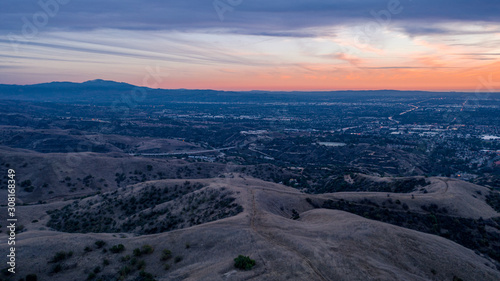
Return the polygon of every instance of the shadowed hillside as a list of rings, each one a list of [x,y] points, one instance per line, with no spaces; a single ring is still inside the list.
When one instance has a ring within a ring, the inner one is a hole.
[[[39,258],[24,262],[28,267],[19,268],[22,274],[34,273],[46,280],[66,280],[74,275],[88,276],[90,280],[134,280],[141,276],[152,276],[156,280],[367,280],[374,278],[385,280],[452,280],[457,277],[466,280],[498,280],[500,273],[496,268],[495,262],[445,238],[379,222],[337,210],[317,209],[308,201],[317,202],[323,195],[314,196],[301,193],[288,187],[238,175],[231,179],[228,173],[226,178],[191,181],[189,185],[184,185],[182,181],[168,180],[157,182],[148,182],[118,191],[116,205],[121,205],[119,200],[130,200],[132,194],[137,197],[155,191],[147,197],[160,205],[169,205],[166,197],[156,190],[150,189],[152,185],[161,190],[175,191],[176,184],[179,191],[172,196],[182,198],[195,193],[202,195],[202,190],[224,190],[235,198],[234,202],[243,207],[243,212],[235,216],[181,229],[150,235],[91,233],[83,234],[52,231],[42,225],[52,220],[53,209],[65,209],[60,203],[19,207],[19,213],[32,214],[27,219],[24,232],[19,234],[19,256],[28,256],[36,254]],[[91,218],[90,212],[100,204],[106,204],[106,193],[101,196],[87,198],[69,205],[82,205],[79,210]],[[257,262],[250,272],[233,269],[233,259],[241,254],[248,255]],[[113,209],[115,221],[120,222],[121,207]],[[202,213],[197,211],[185,215],[195,217]],[[136,211],[139,215],[143,207],[138,206]],[[202,197],[192,197],[194,202]],[[109,216],[109,210],[102,213]],[[94,201],[95,206],[87,204]]]

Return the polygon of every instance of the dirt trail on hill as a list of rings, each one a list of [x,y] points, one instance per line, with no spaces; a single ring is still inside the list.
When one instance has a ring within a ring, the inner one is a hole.
[[[255,189],[251,189],[252,206],[251,217],[250,221],[250,225],[253,231],[260,236],[265,239],[271,244],[278,247],[282,248],[287,251],[292,252],[297,256],[301,258],[305,263],[316,275],[320,280],[326,281],[331,280],[323,275],[313,264],[310,259],[306,257],[301,253],[292,247],[281,242],[274,238],[271,234],[264,232],[266,228],[259,225],[256,221],[260,220],[258,218],[259,215],[255,197]]]

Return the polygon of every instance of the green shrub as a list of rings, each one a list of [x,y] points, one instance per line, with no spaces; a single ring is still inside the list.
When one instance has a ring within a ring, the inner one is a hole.
[[[254,265],[256,264],[255,260],[250,259],[250,257],[248,256],[239,255],[238,257],[234,259],[235,264],[234,265],[236,268],[244,270],[251,270]]]
[[[140,270],[144,270],[146,266],[146,264],[144,260],[140,260],[137,264],[137,269]]]
[[[130,267],[128,266],[123,266],[120,270],[119,272],[120,276],[124,276],[124,277],[128,275],[132,271]]]
[[[174,258],[174,262],[177,263],[181,262],[183,259],[183,257],[181,256],[177,256]]]
[[[125,262],[130,260],[131,259],[130,255],[127,255],[120,258],[121,263],[122,262]]]
[[[137,257],[138,257],[144,254],[150,254],[154,252],[154,248],[152,246],[148,245],[144,245],[140,248],[142,249],[137,248],[133,250],[133,255]]]
[[[117,244],[119,245],[115,245],[110,248],[110,251],[113,253],[119,253],[124,251],[125,249],[124,245],[122,244]]]
[[[99,240],[95,242],[95,245],[98,246],[96,247],[100,249],[101,248],[106,244],[106,242],[102,240]]]
[[[133,250],[133,255],[137,257],[141,256],[142,254],[141,250],[138,248],[137,248]]]
[[[168,259],[172,258],[172,252],[170,250],[166,249],[165,248],[162,252],[161,260],[164,261],[168,260]]]
[[[56,263],[64,260],[70,258],[73,254],[73,252],[71,251],[67,252],[62,251],[58,252],[54,255],[54,257],[48,262],[51,263]]]
[[[53,266],[50,272],[51,273],[57,273],[61,271],[62,271],[62,266],[61,264],[57,264]]]
[[[87,279],[87,280],[91,280],[95,279],[97,275],[93,272],[92,272],[88,274]]]
[[[165,264],[164,266],[164,270],[169,270],[171,266],[169,265],[171,264]]]
[[[139,272],[140,280],[143,281],[155,281],[155,280],[152,274],[144,271],[143,270]]]
[[[152,246],[148,245],[143,245],[141,248],[142,255],[143,254],[149,254],[153,253],[154,249]]]

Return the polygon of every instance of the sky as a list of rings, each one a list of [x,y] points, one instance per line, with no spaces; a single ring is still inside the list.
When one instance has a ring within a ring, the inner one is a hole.
[[[0,16],[0,84],[31,84],[55,81],[81,82],[96,79],[114,80],[153,88],[239,90],[374,90],[378,89],[452,91],[483,91],[500,89],[500,1],[484,0],[274,0],[142,0],[3,0]]]

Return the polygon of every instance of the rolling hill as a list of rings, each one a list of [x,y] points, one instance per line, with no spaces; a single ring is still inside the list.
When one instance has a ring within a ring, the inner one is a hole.
[[[136,280],[142,269],[159,280],[499,280],[500,274],[493,260],[445,238],[361,217],[344,211],[316,208],[307,201],[317,202],[331,197],[331,195],[310,195],[282,185],[274,184],[229,171],[223,178],[192,180],[201,184],[195,194],[203,189],[228,191],[234,198],[234,203],[242,206],[242,212],[228,217],[167,232],[138,236],[132,232],[100,233],[70,233],[55,231],[45,225],[52,217],[46,212],[92,201],[97,204],[104,202],[102,197],[89,197],[83,200],[20,206],[18,212],[25,215],[25,230],[18,235],[18,256],[23,257],[19,270],[21,275],[34,273],[43,280],[67,280],[76,276],[92,276],[106,280],[117,280],[122,276],[127,280]],[[139,195],[146,186],[153,184],[161,188],[182,186],[181,182],[174,180],[163,180],[159,182],[146,182],[137,186],[123,189],[117,199],[132,193]],[[256,261],[256,265],[250,272],[233,269],[233,259],[241,254],[250,256]],[[139,249],[150,247],[154,249],[152,253],[142,253]],[[106,245],[99,247],[96,241],[103,241]],[[125,248],[121,252],[116,246],[120,244]],[[171,255],[164,256],[164,250],[170,251]],[[115,212],[116,222],[121,214]],[[452,188],[465,188],[459,184]],[[2,251],[7,249],[3,243]]]

